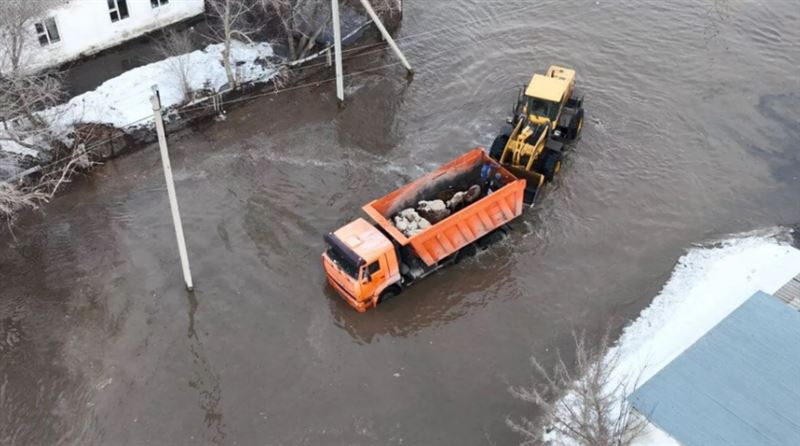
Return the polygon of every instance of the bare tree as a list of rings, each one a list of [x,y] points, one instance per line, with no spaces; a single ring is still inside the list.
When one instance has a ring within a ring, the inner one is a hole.
[[[238,84],[232,64],[231,46],[234,40],[241,40],[253,44],[252,36],[258,31],[258,26],[254,25],[250,19],[255,5],[254,0],[207,0],[208,13],[216,22],[211,28],[213,36],[223,44],[223,63],[229,85],[235,88]]]
[[[266,15],[277,18],[280,23],[286,37],[290,60],[299,60],[306,56],[315,46],[317,40],[322,33],[331,26],[331,0],[253,0],[262,12]],[[372,0],[370,3],[379,15],[391,14],[399,10],[401,3],[397,0]]]
[[[59,0],[5,0],[0,3],[0,72],[0,118],[9,122],[0,133],[0,142],[5,139],[31,149],[41,150],[49,145],[51,134],[48,122],[37,112],[60,103],[64,96],[62,76],[59,72],[32,72],[27,64],[32,44],[36,45],[36,28],[47,26],[41,21],[50,8],[58,4]]]
[[[9,229],[17,213],[24,208],[37,209],[43,203],[49,202],[64,184],[68,183],[75,173],[89,170],[96,164],[91,159],[85,147],[81,144],[76,147],[69,155],[43,167],[38,178],[32,183],[25,183],[21,181],[17,183],[0,182],[0,220],[5,220]]]
[[[582,446],[630,446],[646,427],[646,420],[635,412],[625,397],[637,386],[638,377],[632,381],[627,377],[614,376],[620,359],[617,350],[609,350],[609,335],[605,334],[597,348],[589,348],[584,335],[574,335],[576,351],[574,368],[567,365],[560,354],[552,371],[547,370],[536,358],[531,358],[537,383],[529,388],[513,387],[509,390],[517,398],[534,405],[544,413],[542,423],[537,423],[527,417],[517,421],[508,419],[507,423],[511,429],[523,436],[523,445],[535,445],[546,444],[541,425],[549,426],[556,435]]]
[[[192,69],[192,53],[194,49],[192,41],[191,35],[185,32],[180,32],[173,30],[168,31],[156,41],[155,47],[158,54],[164,58],[164,62],[168,67],[171,75],[174,76],[174,81],[178,83],[183,95],[183,101],[186,102],[190,101],[193,93],[190,82],[190,76]]]
[[[3,0],[0,4],[0,71],[16,72],[25,68],[28,45],[35,43],[34,24],[44,16],[46,12],[56,4],[58,0]]]
[[[16,212],[23,208],[37,208],[40,202],[47,200],[47,194],[43,191],[21,187],[16,185],[3,182],[0,182],[0,219],[5,220],[10,224]]]
[[[271,14],[279,20],[286,37],[290,60],[296,60],[305,56],[314,46],[318,37],[331,24],[330,0],[256,0],[262,11],[267,15]]]
[[[65,95],[63,84],[63,73],[53,71],[29,74],[19,71],[0,78],[0,117],[13,122],[5,131],[9,137],[22,145],[28,145],[32,136],[37,136],[49,132],[49,123],[38,111],[53,107],[61,102]]]

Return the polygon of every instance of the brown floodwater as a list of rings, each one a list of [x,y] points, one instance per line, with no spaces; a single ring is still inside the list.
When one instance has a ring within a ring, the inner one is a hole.
[[[400,66],[371,70],[396,61],[388,51],[348,59],[347,72],[373,70],[347,79],[347,107],[338,109],[331,83],[255,100],[231,109],[226,118],[171,135],[171,151],[196,291],[184,291],[159,157],[154,146],[109,163],[75,182],[43,210],[22,214],[13,236],[0,238],[0,445],[506,445],[520,439],[506,427],[505,418],[533,415],[533,409],[510,396],[507,386],[529,384],[531,354],[550,362],[557,348],[569,352],[573,330],[617,329],[647,305],[669,275],[677,258],[694,244],[728,234],[800,222],[800,8],[794,0],[552,1],[408,0],[399,42],[417,71],[409,82]],[[586,95],[587,121],[583,136],[539,206],[516,223],[511,237],[490,251],[434,275],[378,309],[359,315],[327,288],[319,259],[323,234],[359,215],[360,206],[475,146],[488,145],[510,111],[518,85],[553,62],[575,67]]]

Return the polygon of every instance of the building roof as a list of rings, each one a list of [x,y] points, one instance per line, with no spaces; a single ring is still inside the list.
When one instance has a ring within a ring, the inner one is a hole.
[[[783,300],[788,304],[798,310],[800,310],[800,274],[797,275],[774,294],[777,297]]]
[[[678,357],[628,397],[634,407],[656,425],[686,446],[731,444],[748,446],[800,444],[800,313],[773,296],[760,292],[754,295]]]

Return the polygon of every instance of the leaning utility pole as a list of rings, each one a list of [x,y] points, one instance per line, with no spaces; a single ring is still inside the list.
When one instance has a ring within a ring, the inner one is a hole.
[[[331,0],[332,21],[333,25],[336,66],[336,73],[337,95],[341,105],[344,100],[343,73],[342,62],[341,33],[338,0]],[[414,73],[413,69],[376,13],[368,0],[359,0],[391,48],[400,59],[410,75]]]
[[[176,235],[183,274],[187,290],[193,292],[193,285],[186,246],[182,224],[172,173],[162,116],[160,96],[157,85],[152,85],[153,95],[150,99],[152,104],[159,144],[161,157],[166,183],[169,201]]]
[[[380,19],[372,7],[368,0],[360,0],[363,6],[374,22],[384,38],[395,53],[400,59],[402,63],[406,68],[409,74],[413,74],[413,69],[404,55],[396,44],[390,33],[389,33]]]

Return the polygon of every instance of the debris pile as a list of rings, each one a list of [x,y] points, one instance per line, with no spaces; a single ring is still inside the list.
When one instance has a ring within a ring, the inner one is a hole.
[[[447,218],[447,217],[480,198],[482,190],[480,185],[477,184],[470,187],[465,191],[457,191],[449,190],[440,195],[440,198],[432,200],[422,200],[418,202],[416,208],[407,208],[400,212],[393,218],[393,222],[396,228],[402,232],[406,237],[411,237],[423,231],[429,227]]]

